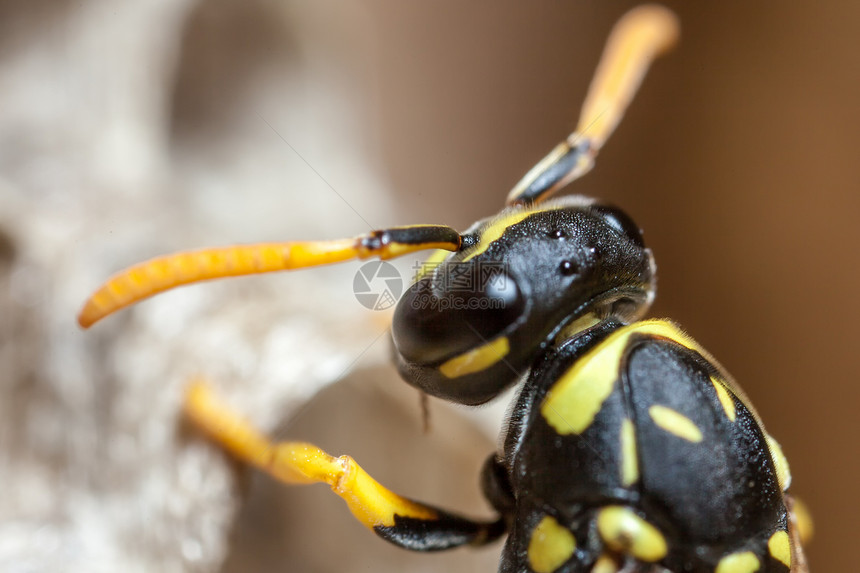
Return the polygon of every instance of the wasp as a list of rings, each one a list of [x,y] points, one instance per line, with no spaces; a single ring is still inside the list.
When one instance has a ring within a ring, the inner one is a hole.
[[[503,573],[713,572],[717,573],[808,572],[802,547],[812,524],[801,504],[789,492],[791,471],[778,443],[767,431],[747,396],[710,354],[671,320],[642,320],[655,295],[655,262],[638,226],[622,210],[585,196],[549,197],[591,169],[598,152],[618,124],[653,59],[673,45],[679,32],[674,14],[658,6],[642,6],[624,16],[612,32],[584,104],[577,129],[526,174],[508,195],[505,209],[461,232],[444,225],[414,225],[381,230],[342,240],[261,244],[178,253],[139,264],[109,279],[85,304],[78,321],[85,328],[115,311],[167,289],[216,278],[311,267],[373,257],[385,260],[432,248],[429,264],[399,301],[393,317],[392,346],[397,369],[406,382],[430,395],[465,405],[481,405],[518,383],[520,388],[503,431],[502,447],[487,458],[480,478],[483,492],[498,517],[483,522],[403,497],[383,487],[349,456],[333,457],[310,443],[271,441],[219,399],[205,382],[190,385],[184,411],[197,427],[234,456],[287,484],[325,483],[346,502],[353,515],[379,537],[411,551],[434,551],[486,544],[507,535],[498,570]],[[453,288],[464,268],[484,278],[465,288]]]

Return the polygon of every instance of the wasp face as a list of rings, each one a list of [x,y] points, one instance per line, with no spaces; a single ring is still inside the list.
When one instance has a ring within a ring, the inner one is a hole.
[[[431,394],[471,405],[487,401],[526,372],[531,363],[565,326],[590,313],[600,317],[612,314],[628,321],[642,314],[652,298],[654,276],[650,250],[645,248],[639,229],[622,211],[579,197],[574,197],[533,208],[514,208],[476,224],[465,235],[470,246],[435,263],[423,273],[402,298],[395,313],[393,335],[399,367],[406,380]]]

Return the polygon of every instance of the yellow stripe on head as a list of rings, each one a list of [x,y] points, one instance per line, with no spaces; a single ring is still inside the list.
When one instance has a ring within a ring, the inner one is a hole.
[[[559,344],[578,335],[588,329],[600,323],[601,319],[599,315],[595,313],[587,313],[568,324],[559,332],[555,339],[555,343]]]
[[[510,345],[507,337],[502,336],[490,342],[459,355],[444,362],[439,368],[440,372],[447,378],[456,378],[482,371],[494,365],[503,359],[510,352]]]
[[[483,254],[489,247],[492,243],[500,238],[508,228],[522,221],[537,211],[530,209],[514,209],[500,216],[491,222],[482,230],[478,244],[468,251],[462,262],[466,262],[479,255]]]

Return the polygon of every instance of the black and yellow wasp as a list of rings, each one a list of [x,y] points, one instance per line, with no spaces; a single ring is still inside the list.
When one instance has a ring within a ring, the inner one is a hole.
[[[487,459],[481,478],[483,491],[499,517],[493,522],[477,521],[398,496],[375,481],[348,456],[333,457],[307,442],[272,443],[220,401],[204,382],[190,386],[185,413],[200,429],[237,457],[288,484],[324,482],[345,500],[355,517],[382,538],[409,550],[430,551],[487,543],[507,534],[500,572],[703,572],[732,573],[808,571],[801,544],[811,525],[803,509],[788,492],[791,473],[778,443],[767,433],[753,406],[716,361],[672,321],[641,319],[654,297],[655,263],[638,227],[621,210],[578,195],[544,202],[553,192],[586,173],[623,113],[653,59],[673,44],[678,32],[675,17],[662,7],[644,6],[631,12],[616,25],[588,95],[577,130],[541,161],[509,193],[506,209],[460,233],[447,226],[423,225],[392,228],[344,240],[253,245],[180,253],[140,264],[112,278],[88,300],[78,319],[84,328],[123,307],[170,288],[207,279],[314,266],[370,257],[385,259],[436,248],[430,264],[398,303],[393,322],[393,349],[399,373],[410,384],[431,395],[470,406],[485,403],[516,383],[523,383],[504,432],[503,448]],[[463,268],[493,270],[469,288],[452,288]]]

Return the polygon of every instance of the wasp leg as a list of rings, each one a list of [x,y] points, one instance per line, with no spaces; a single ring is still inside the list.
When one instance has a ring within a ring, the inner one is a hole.
[[[189,389],[185,403],[185,414],[212,439],[236,457],[287,484],[325,483],[346,502],[355,518],[382,538],[407,549],[418,551],[442,550],[464,545],[479,545],[492,541],[504,533],[506,527],[501,519],[494,522],[481,522],[458,516],[400,496],[378,483],[349,456],[333,457],[312,444],[300,442],[273,443],[217,399],[205,383],[195,382]]]
[[[79,324],[84,328],[119,310],[156,294],[176,287],[213,279],[296,269],[338,263],[350,260],[377,257],[384,260],[427,249],[459,250],[463,244],[463,238],[455,229],[442,225],[414,225],[374,231],[348,239],[320,241],[270,243],[214,248],[183,252],[156,258],[134,266],[113,276],[88,299],[78,317]]]
[[[813,533],[813,525],[811,517],[808,510],[803,502],[794,496],[786,494],[785,498],[787,507],[789,511],[789,534],[791,538],[792,557],[791,562],[792,564],[791,573],[808,573],[809,570],[804,551],[804,545],[811,540]]]
[[[623,115],[652,61],[675,43],[678,35],[677,18],[667,9],[651,5],[634,9],[620,20],[611,34],[582,109],[576,130],[527,173],[508,195],[508,205],[540,202],[559,189],[590,171],[597,153],[614,130]]]

